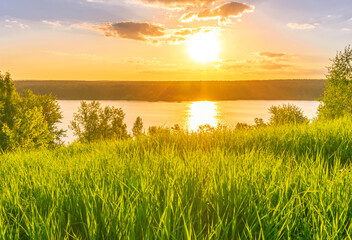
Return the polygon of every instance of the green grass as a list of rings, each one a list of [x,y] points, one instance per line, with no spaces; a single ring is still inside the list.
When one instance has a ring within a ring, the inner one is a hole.
[[[352,169],[350,165],[352,154],[352,120],[346,118],[330,122],[323,122],[299,126],[270,127],[256,130],[226,130],[203,134],[165,133],[133,140],[87,144],[76,144],[58,149],[11,153],[0,156],[0,239],[7,239],[215,239],[350,239],[352,234]]]

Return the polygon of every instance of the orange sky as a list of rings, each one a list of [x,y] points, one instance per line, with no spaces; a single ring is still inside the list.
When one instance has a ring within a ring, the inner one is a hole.
[[[333,6],[323,7],[319,3],[324,2],[331,4],[329,0],[306,2],[284,3],[278,0],[236,2],[232,1],[200,0],[196,1],[154,0],[94,0],[85,1],[51,0],[37,7],[40,1],[35,1],[26,7],[27,12],[19,10],[20,5],[23,9],[24,0],[16,0],[1,4],[0,9],[0,71],[10,71],[14,79],[63,80],[222,80],[323,78],[331,57],[349,43],[352,38],[352,3],[346,0],[337,0]],[[199,42],[198,58],[214,49],[214,42],[207,41],[208,32],[214,33],[220,49],[216,56],[206,62],[198,61],[190,54],[189,41],[202,32],[204,36]]]

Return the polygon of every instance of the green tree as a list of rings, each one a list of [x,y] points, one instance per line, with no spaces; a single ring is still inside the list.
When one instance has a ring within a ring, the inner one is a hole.
[[[352,112],[352,50],[351,46],[347,46],[343,51],[338,52],[334,59],[332,59],[332,65],[328,68],[327,81],[326,89],[323,96],[320,100],[321,103],[318,109],[318,119],[332,119],[340,117],[346,114],[351,114]]]
[[[0,149],[6,149],[8,142],[8,138],[2,129],[3,129],[5,125],[11,128],[13,128],[15,122],[17,110],[16,106],[19,100],[19,97],[17,93],[13,82],[9,73],[3,74],[0,73]]]
[[[302,109],[294,105],[290,104],[284,104],[281,106],[272,106],[269,108],[269,112],[271,116],[269,123],[271,125],[275,125],[294,124],[300,124],[308,122],[308,118],[304,116]]]
[[[142,118],[138,116],[136,119],[136,120],[133,125],[132,132],[133,132],[133,136],[137,137],[143,134],[143,123]]]
[[[23,97],[21,98],[17,92],[13,81],[9,73],[3,74],[0,73],[0,150],[13,150],[17,148],[35,148],[43,146],[53,146],[55,138],[59,139],[63,131],[58,129],[56,125],[62,117],[59,106],[55,98],[50,95],[48,96],[38,96],[33,94],[29,91],[25,92]]]
[[[99,140],[110,139],[124,139],[128,138],[127,127],[124,121],[123,123],[125,115],[122,109],[108,106],[104,108],[102,108],[99,102],[95,101],[89,103],[82,101],[77,113],[74,114],[74,119],[71,123],[70,127],[73,131],[75,136],[77,136],[80,142],[91,142]]]
[[[51,134],[48,128],[48,124],[43,116],[41,108],[34,107],[33,109],[27,109],[26,111],[22,111],[17,115],[17,119],[14,121],[14,125],[11,129],[6,123],[3,127],[3,132],[7,139],[7,143],[6,150],[14,150],[20,148],[24,149],[25,148],[31,149],[32,148],[48,147],[50,143],[54,140],[54,135]]]
[[[58,128],[58,123],[60,123],[63,118],[59,103],[57,102],[57,98],[51,94],[47,95],[37,95],[33,94],[31,90],[25,90],[22,94],[22,99],[21,97],[20,105],[21,111],[26,111],[30,109],[37,108],[42,110],[43,117],[45,122],[47,122],[48,128],[51,134],[58,143],[61,143],[61,138],[66,135],[64,130]]]
[[[19,100],[19,96],[16,90],[13,82],[9,73],[3,74],[2,75],[0,71],[0,131],[5,123],[6,124],[10,127],[12,128],[14,124],[15,118],[17,112],[17,108],[16,106]],[[0,135],[0,140],[2,140],[1,137]]]

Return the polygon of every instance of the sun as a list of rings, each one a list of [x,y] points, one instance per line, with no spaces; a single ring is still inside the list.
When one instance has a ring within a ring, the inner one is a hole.
[[[220,49],[220,45],[215,32],[208,32],[206,33],[198,33],[193,35],[188,41],[188,51],[191,57],[195,60],[202,63],[214,61],[217,59]]]

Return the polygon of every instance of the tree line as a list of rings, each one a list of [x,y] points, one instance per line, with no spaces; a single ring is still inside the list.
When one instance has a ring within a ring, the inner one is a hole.
[[[4,152],[19,149],[30,149],[46,147],[55,147],[63,144],[62,139],[65,135],[65,131],[57,127],[63,117],[56,96],[50,95],[34,95],[30,90],[26,90],[19,94],[9,73],[0,74],[0,150]],[[73,132],[79,142],[91,142],[109,139],[126,139],[143,135],[143,121],[139,116],[132,127],[132,136],[128,134],[127,126],[124,122],[125,114],[122,109],[108,106],[104,108],[96,101],[89,103],[82,101],[69,127]],[[327,86],[323,96],[319,99],[320,103],[316,120],[329,120],[352,114],[352,49],[349,45],[342,51],[338,52],[328,69],[327,80]],[[309,119],[303,115],[303,111],[297,106],[286,104],[279,106],[272,106],[269,110],[271,117],[267,124],[261,119],[255,119],[255,125],[251,126],[244,123],[238,123],[235,128],[239,129],[258,128],[268,126],[290,124],[309,124]],[[169,129],[154,126],[148,129],[148,134],[153,135],[163,131],[181,131],[179,124]],[[212,127],[206,125],[199,128],[198,132],[213,131]]]

